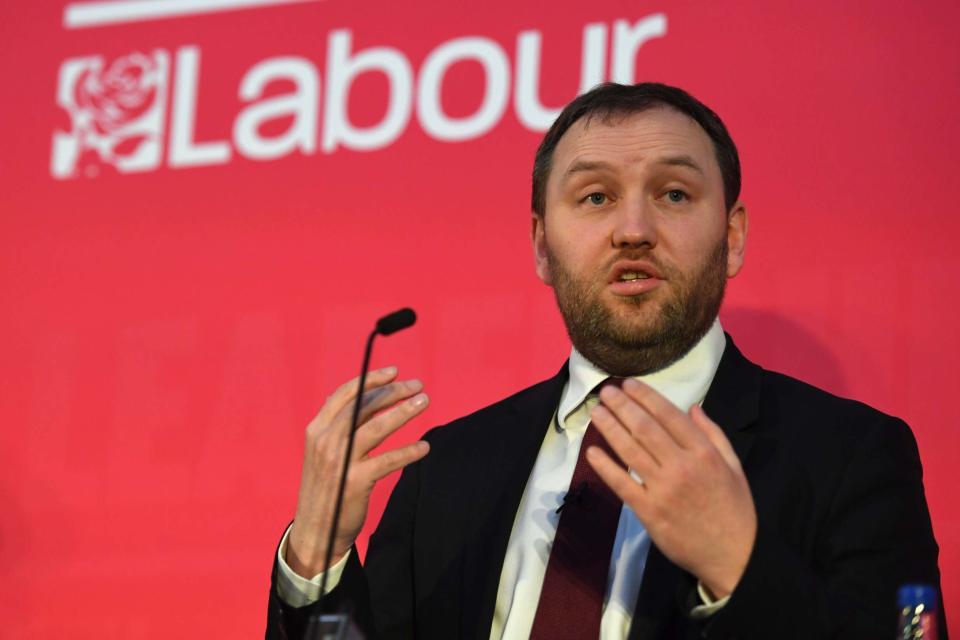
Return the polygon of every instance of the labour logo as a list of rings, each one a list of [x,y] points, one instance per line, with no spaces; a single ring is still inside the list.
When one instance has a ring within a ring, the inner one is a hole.
[[[136,52],[113,60],[108,66],[101,56],[68,59],[60,67],[56,103],[69,114],[70,131],[57,130],[53,135],[51,158],[51,172],[54,177],[63,179],[81,176],[94,176],[109,168],[124,173],[153,170],[158,167],[162,159],[164,112],[168,88],[169,56],[166,51],[156,50],[151,54]]]

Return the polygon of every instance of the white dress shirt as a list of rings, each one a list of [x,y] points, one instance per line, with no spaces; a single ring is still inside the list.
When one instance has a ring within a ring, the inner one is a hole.
[[[569,361],[569,379],[563,390],[556,414],[546,433],[516,514],[501,572],[490,636],[491,640],[516,640],[529,638],[559,516],[556,511],[569,487],[584,433],[590,421],[589,411],[599,401],[593,390],[608,377],[573,348]],[[650,545],[649,534],[630,508],[623,506],[611,557],[609,579],[601,621],[600,640],[621,640],[627,638]],[[703,338],[683,357],[668,367],[648,375],[638,377],[683,410],[702,402],[717,370],[725,345],[725,339],[720,323],[716,320]],[[291,606],[303,606],[317,601],[322,574],[308,580],[296,574],[284,560],[289,529],[279,548],[278,596]],[[697,618],[709,615],[724,605],[727,598],[713,602],[701,587],[700,594],[705,604],[695,608],[693,613]],[[328,591],[336,586],[346,562],[346,556],[332,567],[328,582]]]

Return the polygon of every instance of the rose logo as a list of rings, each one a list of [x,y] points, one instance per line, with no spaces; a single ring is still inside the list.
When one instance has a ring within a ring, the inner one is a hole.
[[[153,105],[157,93],[156,70],[157,65],[154,60],[140,53],[135,53],[115,61],[104,74],[95,73],[93,69],[86,70],[77,82],[75,94],[75,102],[80,108],[88,111],[92,115],[94,125],[98,133],[105,135],[141,117]]]
[[[151,56],[138,51],[116,59],[107,67],[101,57],[71,59],[61,65],[58,102],[71,116],[71,132],[55,131],[51,171],[55,177],[71,177],[82,171],[90,176],[98,173],[102,165],[111,166],[122,172],[140,171],[155,168],[160,162],[163,116],[168,78],[168,53],[156,50]]]

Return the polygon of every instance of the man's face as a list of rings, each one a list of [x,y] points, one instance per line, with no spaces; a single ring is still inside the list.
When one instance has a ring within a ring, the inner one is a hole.
[[[668,108],[655,108],[636,114],[604,120],[577,121],[561,138],[555,150],[546,187],[546,212],[543,218],[534,215],[532,236],[538,276],[553,288],[573,345],[594,364],[612,375],[637,375],[661,369],[684,355],[709,328],[718,312],[727,278],[736,275],[742,267],[747,225],[745,208],[737,202],[728,216],[724,203],[723,182],[710,137],[690,117]]]

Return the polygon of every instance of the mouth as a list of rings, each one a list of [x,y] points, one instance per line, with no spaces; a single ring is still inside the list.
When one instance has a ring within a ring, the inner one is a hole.
[[[658,288],[663,280],[660,271],[647,261],[632,261],[620,260],[613,265],[608,282],[609,290],[617,297],[633,297],[646,295]]]
[[[609,281],[610,283],[629,282],[634,282],[639,280],[662,279],[661,275],[657,269],[647,262],[633,261],[622,261],[614,264]]]

